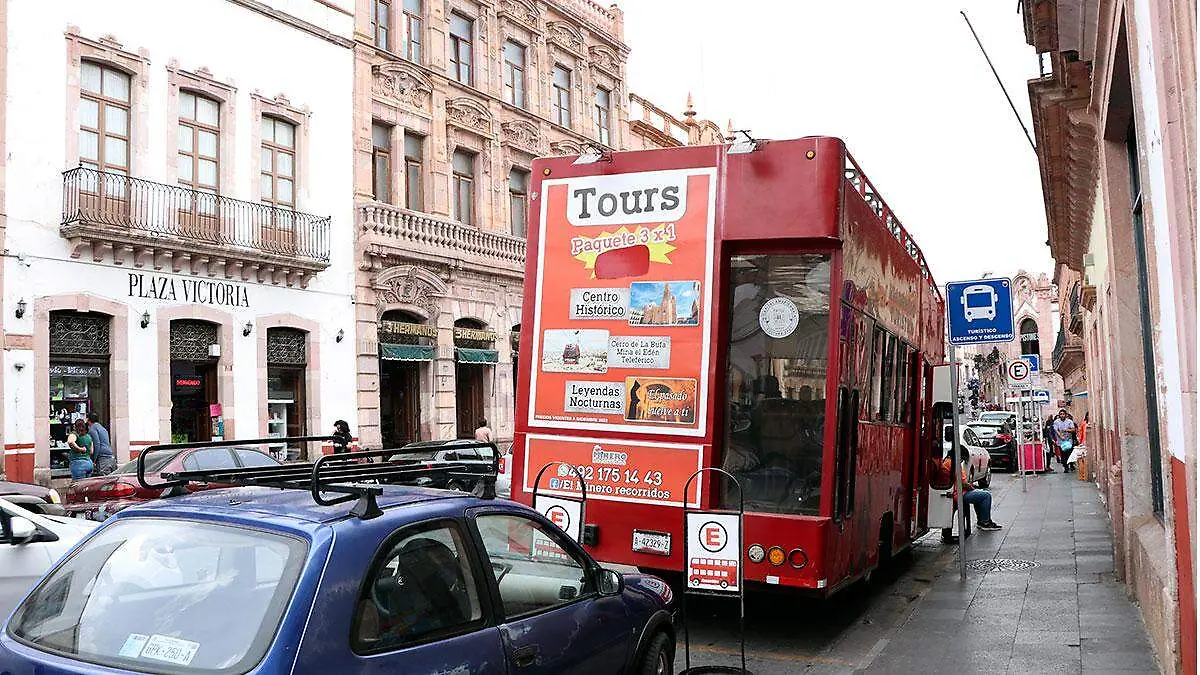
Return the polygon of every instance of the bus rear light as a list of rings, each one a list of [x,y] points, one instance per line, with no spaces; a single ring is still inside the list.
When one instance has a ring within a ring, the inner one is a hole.
[[[753,544],[748,549],[747,554],[750,561],[754,563],[761,563],[765,558],[766,553],[764,547],[759,544]]]
[[[774,566],[779,566],[784,563],[786,556],[783,549],[778,546],[771,547],[768,552],[768,561]]]
[[[795,569],[802,569],[807,566],[809,560],[807,555],[801,548],[795,548],[788,555],[788,561]]]

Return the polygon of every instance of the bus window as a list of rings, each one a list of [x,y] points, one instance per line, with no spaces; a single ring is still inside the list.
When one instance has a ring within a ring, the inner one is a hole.
[[[725,426],[724,467],[738,478],[745,493],[746,511],[819,515],[827,379],[830,300],[829,273],[831,256],[822,254],[732,256],[729,262],[731,325],[726,390],[731,398],[729,418]],[[737,507],[735,490],[724,492],[724,507]]]

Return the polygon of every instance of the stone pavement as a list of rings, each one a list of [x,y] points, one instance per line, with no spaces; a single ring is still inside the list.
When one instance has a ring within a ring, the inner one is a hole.
[[[872,673],[1159,673],[1138,608],[1127,598],[1124,584],[1115,580],[1110,527],[1095,486],[1060,471],[1028,479],[1028,492],[1022,492],[1021,480],[1008,474],[993,475],[993,519],[1005,527],[996,533],[974,530],[967,542],[968,580],[960,581],[957,555],[945,557],[946,563],[904,623],[877,644],[872,656],[859,672]]]

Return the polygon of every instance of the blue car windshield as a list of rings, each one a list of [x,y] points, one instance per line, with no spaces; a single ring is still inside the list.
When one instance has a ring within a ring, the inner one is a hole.
[[[129,671],[149,673],[243,673],[260,661],[275,634],[306,557],[306,544],[299,539],[258,530],[205,522],[152,518],[131,518],[112,522],[50,573],[14,614],[7,629],[14,639],[48,652]]]

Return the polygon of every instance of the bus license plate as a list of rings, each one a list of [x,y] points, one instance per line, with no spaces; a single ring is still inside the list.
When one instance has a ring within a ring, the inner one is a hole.
[[[632,550],[635,552],[669,556],[671,547],[671,535],[667,533],[639,530],[633,530]]]

